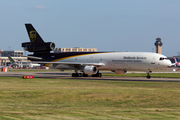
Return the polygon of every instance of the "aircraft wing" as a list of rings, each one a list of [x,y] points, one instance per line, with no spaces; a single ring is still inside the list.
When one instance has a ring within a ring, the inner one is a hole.
[[[176,63],[172,63],[171,65],[176,65]]]
[[[47,64],[53,64],[57,65],[61,64],[66,65],[70,65],[73,66],[71,65],[79,66],[83,66],[90,65],[98,67],[106,65],[103,63],[87,63],[73,62],[52,62],[38,61],[32,61],[32,63],[45,64],[49,65]],[[39,59],[39,60],[43,58],[39,57],[29,56],[22,55],[18,55],[18,56],[31,58],[34,59]]]
[[[170,67],[171,66],[176,66],[176,63],[171,63]]]
[[[80,66],[84,66],[89,65],[92,66],[90,65],[98,67],[106,65],[103,63],[87,63],[73,62],[49,62],[39,61],[35,62],[37,61],[33,61],[33,63],[44,64],[51,64],[60,65],[60,64],[65,65],[69,65],[73,66],[71,65]]]

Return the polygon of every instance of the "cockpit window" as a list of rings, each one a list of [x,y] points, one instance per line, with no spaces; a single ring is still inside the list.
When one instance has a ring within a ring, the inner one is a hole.
[[[159,60],[164,60],[164,58],[160,58]]]
[[[159,60],[168,60],[168,58],[163,58],[161,56]]]

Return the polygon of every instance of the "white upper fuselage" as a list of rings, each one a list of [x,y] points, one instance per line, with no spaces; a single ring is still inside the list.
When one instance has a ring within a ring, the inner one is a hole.
[[[97,53],[80,55],[63,58],[55,61],[58,62],[77,63],[84,64],[82,63],[87,63],[98,64],[102,64],[101,66],[97,66],[99,70],[108,70],[119,71],[123,70],[142,71],[150,71],[165,68],[171,65],[171,61],[165,56],[160,54],[155,53],[143,52],[109,52],[107,53]],[[58,64],[60,65],[56,65],[55,68],[60,69],[74,69],[74,66],[72,65],[66,65]],[[49,64],[49,67],[53,67],[53,64]]]

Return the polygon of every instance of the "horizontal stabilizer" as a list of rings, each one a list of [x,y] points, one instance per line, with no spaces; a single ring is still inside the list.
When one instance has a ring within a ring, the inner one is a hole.
[[[25,57],[33,59],[41,60],[43,58],[40,57],[28,56],[15,54],[17,56]]]

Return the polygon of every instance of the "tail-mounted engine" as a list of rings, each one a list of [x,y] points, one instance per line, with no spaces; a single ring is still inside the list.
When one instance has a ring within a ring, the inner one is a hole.
[[[51,42],[42,43],[38,43],[26,42],[27,43],[22,43],[22,47],[25,48],[23,49],[29,52],[34,52],[34,54],[43,53],[50,53],[51,50],[52,52],[55,48],[55,44]]]

